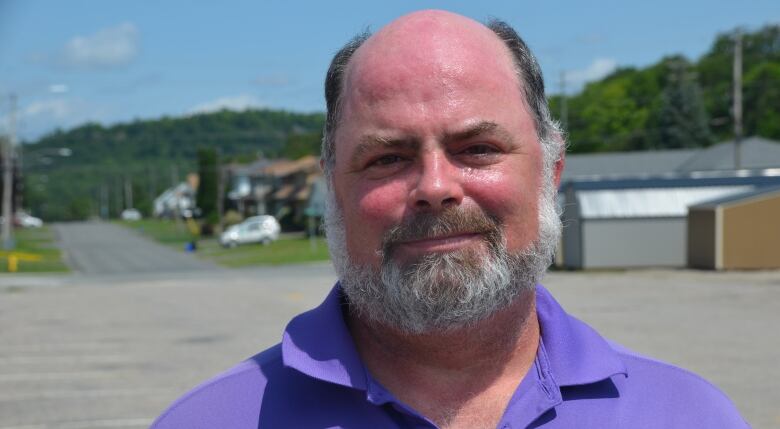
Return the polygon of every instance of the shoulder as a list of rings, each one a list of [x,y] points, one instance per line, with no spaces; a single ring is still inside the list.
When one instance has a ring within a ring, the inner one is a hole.
[[[272,380],[284,376],[285,370],[282,364],[281,348],[278,344],[270,348],[196,387],[174,402],[152,425],[151,429],[229,427],[233,428],[256,427],[257,421],[267,384]]]
[[[721,428],[744,428],[748,426],[728,396],[711,383],[697,374],[676,366],[641,355],[615,343],[609,342],[616,353],[626,365],[627,375],[615,377],[615,382],[620,385],[619,390],[623,399],[665,420],[665,427],[678,427],[682,420],[696,427]]]

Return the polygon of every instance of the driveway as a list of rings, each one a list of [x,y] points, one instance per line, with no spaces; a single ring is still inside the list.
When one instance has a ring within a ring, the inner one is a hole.
[[[66,262],[75,273],[87,275],[120,275],[142,273],[171,273],[213,270],[219,268],[212,263],[200,260],[192,255],[172,249],[141,236],[129,229],[105,222],[76,222],[57,224],[54,227],[64,253]]]

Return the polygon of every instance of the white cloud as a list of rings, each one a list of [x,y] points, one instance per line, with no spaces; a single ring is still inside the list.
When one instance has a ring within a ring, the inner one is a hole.
[[[260,108],[265,105],[255,96],[247,94],[240,94],[242,95],[223,97],[210,101],[199,104],[189,109],[188,114],[197,114],[213,112],[225,109],[228,110],[241,111],[253,108]]]
[[[124,66],[132,62],[138,54],[139,48],[139,33],[134,24],[126,22],[113,27],[102,29],[92,35],[84,36],[76,36],[69,40],[63,48],[61,54],[61,60],[65,65],[78,68],[107,68]]]
[[[26,118],[38,116],[47,116],[59,120],[68,118],[73,114],[75,109],[72,103],[71,103],[65,99],[58,98],[60,99],[52,99],[36,101],[31,103],[23,108],[22,113],[22,118]]]
[[[53,84],[49,85],[49,90],[51,93],[58,94],[64,93],[68,92],[69,88],[68,85],[64,84]]]
[[[19,140],[34,140],[56,128],[69,128],[90,121],[98,121],[103,119],[107,109],[103,106],[92,105],[84,100],[64,97],[54,97],[34,100],[20,106],[16,119],[15,128]],[[0,133],[7,131],[8,115],[0,118]]]
[[[576,88],[588,82],[594,81],[602,78],[614,71],[617,67],[617,63],[614,59],[608,58],[597,58],[585,69],[569,71],[565,73],[567,85],[570,85]]]

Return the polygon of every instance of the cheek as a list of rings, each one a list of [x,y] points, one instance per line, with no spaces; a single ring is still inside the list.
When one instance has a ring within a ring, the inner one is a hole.
[[[519,174],[515,171],[501,172],[494,171],[473,173],[469,194],[473,196],[476,203],[487,213],[498,217],[503,224],[508,250],[516,250],[526,248],[530,242],[536,239],[538,228],[538,202],[540,181],[539,183],[538,176]]]
[[[374,259],[376,251],[380,249],[383,234],[391,227],[395,225],[401,220],[405,206],[407,193],[405,185],[398,183],[390,183],[388,184],[368,187],[354,186],[342,201],[346,203],[344,211],[348,245],[353,256],[362,255],[361,260]]]

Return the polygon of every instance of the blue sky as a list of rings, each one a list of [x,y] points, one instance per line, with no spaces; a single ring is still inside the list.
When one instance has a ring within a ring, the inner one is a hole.
[[[708,49],[716,34],[740,26],[750,29],[780,22],[779,0],[571,1],[402,1],[384,2],[348,1],[310,2],[278,1],[83,1],[0,0],[0,132],[7,131],[10,92],[18,96],[17,130],[21,138],[29,140],[60,127],[66,129],[88,121],[112,123],[228,108],[266,107],[305,112],[325,110],[321,86],[330,57],[350,36],[367,27],[376,29],[402,14],[425,8],[447,9],[480,20],[498,16],[516,27],[540,59],[550,93],[558,92],[561,72],[566,72],[568,87],[576,90],[589,80],[598,79],[618,66],[645,66],[668,54],[681,53],[694,60]]]

